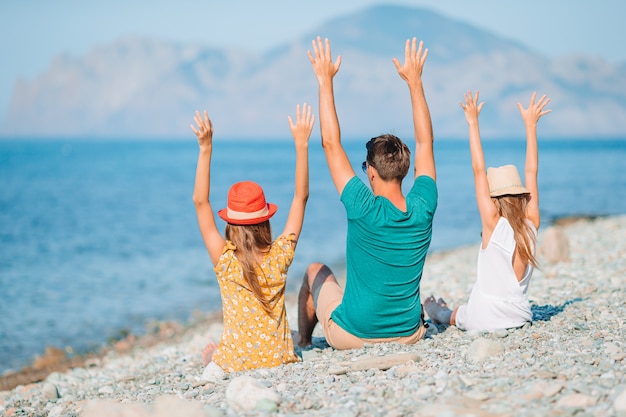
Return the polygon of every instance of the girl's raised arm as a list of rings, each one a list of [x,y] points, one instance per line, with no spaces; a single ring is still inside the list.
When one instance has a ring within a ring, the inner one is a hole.
[[[295,183],[295,188],[294,195],[282,236],[295,235],[292,241],[293,248],[295,248],[302,228],[306,204],[309,196],[309,176],[308,143],[314,124],[315,119],[310,105],[304,103],[303,106],[297,105],[296,110],[296,122],[294,123],[290,115],[288,118],[291,132],[294,139],[296,154]]]
[[[197,110],[194,119],[197,127],[192,124],[190,126],[198,138],[199,150],[193,198],[196,210],[199,228],[213,265],[217,263],[225,245],[225,241],[218,231],[216,225],[213,211],[209,200],[210,188],[210,168],[212,152],[212,142],[213,126],[206,110],[202,116]]]
[[[498,211],[491,199],[484,158],[479,129],[478,117],[485,102],[478,103],[479,91],[473,96],[470,90],[464,95],[465,103],[460,102],[461,107],[463,108],[468,125],[469,133],[470,151],[475,184],[475,189],[477,204],[482,224],[482,235],[483,247],[489,241],[491,234],[498,220]]]
[[[545,106],[551,101],[545,94],[536,102],[536,91],[532,95],[529,106],[525,109],[519,102],[517,104],[525,126],[527,143],[526,148],[525,179],[525,186],[530,192],[530,199],[526,206],[526,217],[534,224],[537,229],[540,225],[540,215],[537,176],[538,168],[537,123],[540,118],[552,110],[544,110]]]

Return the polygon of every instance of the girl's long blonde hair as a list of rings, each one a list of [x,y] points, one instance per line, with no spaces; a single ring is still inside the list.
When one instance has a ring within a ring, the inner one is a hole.
[[[499,197],[493,197],[492,199],[497,208],[500,215],[508,220],[514,232],[514,237],[516,244],[516,253],[525,264],[531,264],[534,268],[538,267],[538,263],[534,255],[534,249],[536,242],[536,237],[526,218],[525,211],[528,194],[522,194],[520,195],[507,195]]]
[[[257,260],[257,254],[268,251],[272,243],[272,236],[270,223],[269,220],[258,224],[250,225],[234,225],[230,223],[226,225],[225,234],[226,239],[232,242],[236,247],[235,254],[241,265],[244,279],[248,286],[267,314],[273,316],[272,309],[274,302],[281,296],[281,290],[269,300],[264,293],[261,285],[257,273],[263,274],[262,270],[259,266]]]

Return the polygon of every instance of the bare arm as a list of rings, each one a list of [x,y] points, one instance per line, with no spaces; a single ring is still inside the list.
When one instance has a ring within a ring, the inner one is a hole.
[[[421,175],[426,175],[436,180],[436,173],[433,148],[433,135],[432,124],[430,115],[424,92],[422,80],[422,72],[428,53],[428,49],[423,49],[423,43],[421,40],[418,48],[416,37],[411,40],[407,40],[405,46],[405,62],[402,66],[399,61],[394,57],[392,60],[399,74],[407,83],[409,89],[411,100],[413,116],[415,143],[416,141],[414,168],[414,179]]]
[[[464,111],[466,120],[468,124],[470,149],[475,186],[476,199],[482,226],[482,237],[483,247],[487,244],[496,225],[499,215],[496,207],[491,199],[485,165],[484,156],[480,135],[478,117],[485,102],[478,103],[479,91],[473,96],[470,90],[464,96],[465,102],[459,102]]]
[[[214,266],[218,261],[226,241],[218,232],[213,211],[209,200],[210,188],[210,169],[212,150],[212,141],[213,127],[206,110],[202,116],[197,110],[194,119],[197,127],[193,125],[190,126],[198,138],[199,150],[193,198],[196,210],[199,228],[212,262]]]
[[[538,167],[537,126],[539,118],[552,110],[544,110],[545,106],[551,101],[545,94],[536,102],[536,91],[532,95],[529,106],[525,109],[518,101],[517,105],[525,125],[527,145],[526,143],[525,186],[530,192],[530,199],[527,204],[526,209],[526,217],[533,222],[536,228],[539,228],[540,222],[540,217],[538,187],[537,179]]]
[[[283,233],[284,236],[295,235],[292,244],[295,249],[303,224],[305,209],[309,194],[309,177],[308,144],[314,121],[311,106],[304,103],[301,109],[299,104],[296,109],[296,123],[293,122],[291,116],[288,117],[291,132],[294,140],[296,151],[295,186],[294,197],[290,209]]]
[[[319,85],[319,112],[322,143],[330,173],[337,190],[341,194],[346,184],[355,174],[340,140],[340,129],[335,106],[333,83],[333,78],[338,71],[341,63],[341,55],[333,63],[329,40],[322,41],[319,35],[316,40],[312,41],[313,52],[307,52]]]

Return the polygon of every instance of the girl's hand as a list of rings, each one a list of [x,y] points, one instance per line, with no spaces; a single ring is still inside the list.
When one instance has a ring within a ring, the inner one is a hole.
[[[467,123],[469,124],[474,123],[478,121],[478,117],[483,106],[485,102],[478,104],[479,92],[478,90],[473,98],[471,91],[469,89],[468,92],[464,94],[465,103],[459,102],[464,111]]]
[[[207,110],[204,110],[204,116],[201,115],[199,111],[196,111],[196,114],[194,118],[197,128],[192,123],[190,126],[193,131],[196,135],[198,139],[199,146],[212,145],[212,140],[213,128],[212,123],[208,116]]]
[[[306,103],[304,103],[301,110],[299,103],[296,108],[296,122],[294,123],[290,115],[288,118],[291,132],[295,142],[296,146],[307,145],[314,125],[315,118],[312,112],[311,106]]]
[[[540,117],[550,112],[550,109],[544,110],[544,107],[548,104],[550,100],[545,94],[536,102],[536,92],[533,92],[530,102],[529,106],[525,109],[519,101],[517,105],[520,111],[523,120],[526,125],[534,125],[539,121]]]

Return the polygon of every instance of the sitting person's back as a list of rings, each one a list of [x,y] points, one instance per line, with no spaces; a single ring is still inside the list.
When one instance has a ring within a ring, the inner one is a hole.
[[[314,262],[307,269],[299,295],[299,333],[298,344],[303,347],[309,345],[314,327],[319,320],[328,343],[338,349],[360,348],[364,343],[393,342],[409,344],[419,341],[425,333],[420,298],[420,280],[432,233],[432,222],[437,203],[432,127],[421,79],[422,70],[428,51],[414,39],[405,43],[405,63],[401,65],[395,57],[393,61],[400,76],[407,82],[412,104],[415,141],[414,177],[415,183],[406,197],[402,193],[402,182],[409,170],[411,163],[410,149],[395,135],[384,135],[371,139],[366,145],[367,155],[362,167],[371,189],[357,177],[341,144],[339,125],[334,103],[333,78],[339,68],[341,57],[332,63],[329,42],[318,37],[313,43],[314,52],[309,55],[319,86],[322,143],[332,178],[346,209],[348,224],[346,254],[346,289],[342,289],[328,266]]]
[[[405,336],[413,333],[419,328],[421,311],[419,287],[423,268],[432,235],[432,222],[437,200],[437,192],[434,180],[427,176],[420,176],[406,197],[406,207],[404,211],[395,206],[385,197],[375,195],[358,177],[354,177],[344,188],[341,198],[346,208],[348,221],[346,252],[347,277],[343,301],[332,314],[333,320],[347,331],[361,338],[386,338],[400,335]]]
[[[277,206],[266,201],[264,192],[260,185],[251,181],[241,181],[232,185],[228,193],[227,206],[216,214],[227,223],[224,236],[218,230],[210,197],[211,164],[213,144],[213,125],[205,109],[204,113],[197,112],[191,127],[198,139],[199,150],[193,196],[199,228],[214,269],[219,284],[224,320],[224,328],[219,343],[211,342],[206,345],[202,353],[203,362],[206,367],[202,377],[213,378],[225,373],[274,366],[299,361],[294,349],[285,306],[285,295],[287,272],[293,260],[296,246],[302,229],[305,209],[309,194],[308,143],[314,122],[310,105],[296,106],[296,122],[288,118],[296,150],[295,184],[293,198],[282,233],[273,240],[270,219],[277,211]]]
[[[537,101],[534,93],[527,109],[517,103],[526,128],[526,139],[525,186],[514,164],[485,170],[485,164],[479,129],[478,117],[485,102],[478,104],[478,92],[474,95],[469,91],[465,96],[465,103],[461,102],[469,129],[470,150],[474,175],[477,205],[481,219],[481,246],[479,250],[476,281],[467,303],[452,310],[442,298],[436,299],[432,295],[424,300],[424,307],[433,323],[450,324],[466,330],[492,330],[519,327],[532,320],[532,315],[526,295],[533,270],[537,265],[535,254],[535,246],[540,217],[537,177],[538,166],[537,123],[540,117],[551,111],[543,109],[550,100],[544,95]]]

